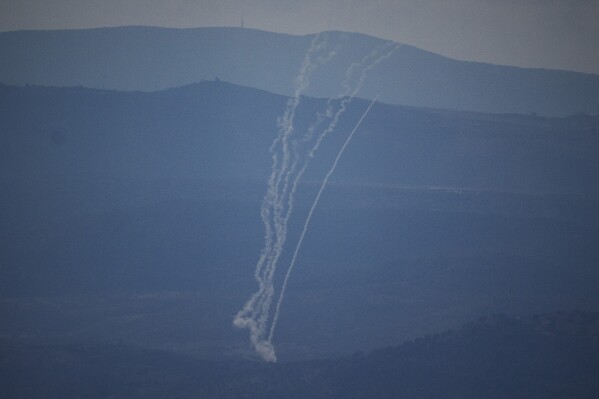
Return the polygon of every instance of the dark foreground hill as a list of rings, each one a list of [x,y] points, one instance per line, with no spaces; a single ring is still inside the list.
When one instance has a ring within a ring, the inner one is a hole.
[[[176,398],[389,398],[408,397],[416,399],[435,398],[477,399],[482,398],[596,398],[599,393],[599,314],[586,312],[559,312],[526,318],[497,315],[479,320],[454,331],[431,335],[394,347],[380,349],[366,355],[360,353],[344,358],[270,365],[253,362],[208,362],[183,356],[119,345],[95,345],[35,346],[8,341],[0,342],[0,380],[5,397],[18,398]]]
[[[219,77],[224,80],[281,94],[292,95],[293,83],[304,56],[314,36],[293,36],[248,29],[224,28],[173,29],[149,27],[124,27],[81,30],[0,32],[0,82],[22,85],[28,84],[90,87],[123,90],[159,90]],[[561,116],[578,113],[599,113],[599,76],[564,71],[519,68],[453,60],[406,45],[397,50],[391,57],[371,70],[360,95],[367,99],[380,94],[382,102],[415,106],[503,113],[537,113],[541,115]],[[363,35],[339,32],[327,32],[329,50],[337,49],[337,56],[314,72],[306,94],[318,97],[338,96],[341,90],[340,84],[349,66],[384,45],[387,41]]]
[[[252,273],[263,242],[259,209],[270,167],[269,147],[276,134],[276,120],[285,109],[286,98],[221,82],[204,83],[155,93],[128,93],[86,89],[0,86],[0,223],[0,315],[0,335],[41,343],[122,343],[196,354],[217,359],[252,355],[245,332],[231,327],[232,316],[256,288]],[[527,314],[563,309],[595,310],[599,307],[598,224],[599,145],[597,118],[588,116],[557,118],[452,112],[375,104],[341,160],[317,210],[292,277],[275,341],[281,360],[320,357],[391,345],[403,340],[454,327],[479,315],[500,312]],[[369,103],[356,99],[311,163],[300,186],[281,267],[285,267],[317,188],[340,145]],[[326,101],[305,97],[297,115],[297,129],[301,133]]]

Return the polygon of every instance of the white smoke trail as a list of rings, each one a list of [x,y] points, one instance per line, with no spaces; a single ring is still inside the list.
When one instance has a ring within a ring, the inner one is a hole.
[[[314,37],[306,54],[295,82],[294,96],[288,102],[283,117],[279,122],[279,134],[271,146],[272,162],[271,174],[268,180],[267,191],[261,206],[261,217],[265,227],[264,246],[256,266],[254,276],[259,285],[258,291],[254,293],[234,318],[233,322],[235,326],[249,329],[251,343],[263,359],[267,361],[276,361],[276,354],[271,344],[264,339],[266,322],[274,290],[272,282],[274,270],[282,249],[282,243],[286,232],[282,228],[277,209],[281,207],[281,196],[279,192],[281,177],[288,167],[290,161],[289,138],[292,134],[296,109],[299,105],[302,93],[308,87],[310,75],[317,66],[330,60],[335,54],[335,49],[328,54],[313,61],[313,54],[317,53],[326,47],[327,37],[323,34]]]
[[[293,205],[293,199],[298,183],[306,169],[309,162],[314,156],[324,138],[336,128],[340,117],[345,111],[348,105],[361,88],[368,72],[375,66],[382,61],[390,57],[402,44],[391,43],[384,44],[382,49],[375,49],[369,54],[363,57],[360,61],[352,63],[346,72],[344,81],[341,83],[344,90],[337,98],[342,99],[340,107],[334,115],[333,112],[333,99],[327,100],[327,108],[325,112],[318,115],[317,121],[310,126],[301,142],[307,142],[311,140],[317,127],[328,117],[332,117],[332,120],[327,128],[321,132],[316,141],[308,152],[301,168],[294,179],[287,203],[288,208],[286,219],[289,218]],[[371,62],[362,71],[357,82],[352,90],[350,83],[352,73],[355,68],[363,66],[367,62]],[[284,192],[288,192],[288,181],[297,166],[298,156],[295,163],[292,165],[285,178]],[[379,53],[387,47],[392,47],[390,51],[380,56]]]
[[[375,49],[359,62],[355,62],[347,69],[343,84],[344,92],[337,98],[342,99],[338,111],[333,114],[333,99],[327,100],[327,109],[324,114],[318,114],[318,120],[308,130],[305,136],[300,140],[290,141],[294,131],[295,112],[300,103],[302,94],[308,86],[311,73],[319,66],[327,62],[337,54],[337,48],[314,60],[313,56],[328,46],[326,33],[314,37],[305,55],[297,77],[294,83],[294,96],[288,100],[284,114],[278,122],[279,133],[271,145],[272,167],[267,186],[267,191],[262,203],[260,214],[265,227],[264,246],[257,263],[254,275],[259,287],[234,318],[233,324],[240,328],[247,328],[250,333],[250,341],[259,355],[266,361],[276,361],[276,353],[271,341],[276,323],[274,318],[268,339],[265,339],[267,322],[274,293],[273,277],[286,240],[288,223],[293,207],[293,199],[299,181],[311,159],[326,135],[334,130],[342,113],[346,110],[347,105],[362,86],[367,72],[377,64],[391,55],[400,45],[396,45],[387,54],[379,55],[389,43],[381,49]],[[318,125],[328,118],[333,118],[328,127],[320,134],[305,158],[299,172],[295,172],[301,157],[298,150],[299,144],[310,142]],[[367,63],[371,62],[362,72],[352,91],[350,81],[353,70]],[[278,300],[275,316],[277,320],[285,288],[293,263],[286,274],[282,291]],[[290,188],[290,178],[295,175]]]
[[[344,91],[338,98],[342,98],[340,106],[336,113],[333,116],[333,102],[330,98],[327,102],[327,109],[324,114],[319,115],[319,119],[309,128],[304,140],[307,141],[311,139],[317,126],[324,120],[324,117],[332,115],[332,120],[327,128],[321,132],[311,149],[308,151],[307,156],[300,170],[295,177],[288,197],[286,221],[289,218],[293,208],[293,198],[299,182],[308,165],[309,160],[313,158],[320,145],[324,138],[336,128],[341,115],[345,112],[348,105],[361,88],[367,76],[367,73],[378,64],[391,56],[402,44],[390,42],[386,44],[381,48],[374,49],[371,53],[366,55],[359,61],[352,63],[348,68],[345,74],[345,78],[342,84]],[[293,263],[292,263],[287,270],[283,285],[277,303],[275,314],[269,335],[268,342],[271,342],[279,315],[284,293]],[[350,83],[353,71],[362,66],[368,64],[361,72],[355,85],[352,90]],[[389,51],[380,55],[385,49],[391,47]],[[292,168],[296,167],[295,163]]]
[[[279,158],[276,149],[278,142],[285,142],[285,137],[290,134],[295,111],[300,101],[300,96],[306,85],[306,77],[310,63],[311,54],[320,47],[319,37],[315,36],[305,56],[297,78],[295,84],[294,96],[289,100],[280,126],[279,135],[274,141],[271,147],[272,159],[272,168],[267,190],[261,209],[261,215],[265,228],[265,245],[256,266],[255,278],[259,284],[259,289],[250,299],[234,319],[234,324],[239,327],[247,327],[250,331],[250,338],[253,345],[258,352],[265,360],[272,361],[276,359],[274,348],[261,342],[263,333],[263,327],[260,322],[259,314],[263,312],[264,295],[268,296],[272,288],[268,280],[268,269],[265,273],[265,264],[268,265],[272,260],[273,228],[276,229],[276,223],[272,219],[272,208],[276,201],[276,185],[279,169]]]
[[[289,190],[289,180],[295,171],[299,160],[297,149],[298,141],[294,143],[294,152],[295,156],[292,164],[285,173],[283,188],[276,193],[280,193],[275,202],[274,212],[275,224],[277,231],[277,242],[273,251],[273,258],[271,262],[270,272],[274,273],[279,258],[282,252],[287,233],[287,225],[293,209],[293,203],[298,184],[306,169],[310,159],[312,159],[324,138],[336,128],[340,117],[345,111],[348,104],[360,89],[369,71],[380,62],[391,56],[401,45],[390,42],[379,48],[374,49],[371,53],[364,56],[360,61],[352,63],[345,73],[345,78],[342,84],[344,91],[338,98],[342,99],[339,109],[333,115],[333,102],[331,98],[327,102],[327,108],[324,114],[320,114],[316,122],[310,126],[306,134],[301,141],[308,142],[312,138],[317,127],[327,116],[333,118],[328,127],[320,134],[305,158],[302,166],[295,176]],[[271,297],[275,293],[272,285],[273,275],[271,274],[267,279],[272,283],[263,303],[262,315],[264,324],[266,323],[271,302]],[[368,64],[361,72],[357,82],[352,90],[350,83],[353,71],[364,64]],[[278,317],[280,306],[281,296],[278,297],[276,317]],[[279,177],[283,175],[288,164],[284,164]],[[287,209],[284,213],[285,197],[287,197]],[[379,54],[389,47],[392,49],[381,55]],[[273,325],[268,336],[272,335]]]
[[[329,61],[336,53],[336,48],[326,55],[318,58],[314,61],[311,60],[310,55],[326,46],[326,36],[325,41],[315,47],[314,51],[309,51],[296,82],[302,91],[296,91],[296,101],[293,101],[293,105],[290,109],[290,114],[284,120],[281,143],[283,153],[283,157],[277,173],[277,177],[274,184],[274,198],[270,204],[273,214],[273,224],[275,228],[275,240],[270,252],[264,273],[263,279],[266,283],[266,289],[263,296],[260,298],[259,305],[253,314],[253,318],[257,318],[259,326],[264,333],[274,292],[273,279],[277,264],[282,252],[284,243],[286,239],[287,227],[287,220],[281,220],[281,211],[286,192],[281,190],[280,185],[282,178],[289,166],[292,154],[289,151],[289,139],[293,132],[294,126],[294,122],[295,110],[299,104],[299,97],[301,93],[308,85],[308,80],[310,75],[314,70],[318,66]]]
[[[379,48],[375,49],[369,54],[363,57],[360,61],[352,63],[346,72],[344,81],[342,83],[344,91],[337,99],[342,99],[340,108],[333,115],[333,100],[328,98],[326,113],[319,113],[316,122],[309,127],[306,135],[302,138],[301,142],[305,143],[311,140],[317,127],[328,117],[332,117],[332,120],[327,128],[321,132],[311,149],[309,149],[302,166],[295,176],[291,185],[291,190],[289,190],[289,180],[295,171],[299,160],[299,155],[296,156],[294,162],[287,172],[282,192],[287,196],[287,211],[284,217],[279,216],[285,229],[293,209],[293,200],[298,184],[310,161],[314,156],[324,138],[336,128],[340,117],[345,111],[348,104],[354,97],[361,88],[369,70],[370,70],[380,62],[391,56],[402,44],[398,44],[390,42]],[[352,73],[355,68],[363,66],[367,62],[371,62],[362,71],[360,76],[352,91],[350,83]],[[378,54],[388,47],[392,47],[390,51],[382,55]],[[297,147],[299,143],[295,141],[294,152],[297,152]],[[282,206],[278,208],[279,213],[283,211]]]
[[[275,332],[280,312],[280,308],[284,299],[287,285],[289,278],[295,264],[306,233],[311,221],[314,211],[327,184],[330,177],[334,171],[343,153],[362,122],[378,98],[378,94],[371,102],[359,120],[341,148],[333,163],[332,167],[326,175],[322,182],[319,190],[308,213],[297,245],[293,254],[291,262],[285,276],[278,301],[276,307],[275,313],[267,342],[272,346],[271,342]]]

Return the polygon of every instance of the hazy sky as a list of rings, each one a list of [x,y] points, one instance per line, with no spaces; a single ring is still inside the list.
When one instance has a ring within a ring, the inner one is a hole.
[[[175,27],[220,26],[239,26],[243,8],[246,27],[297,34],[312,33],[324,30],[339,30],[359,32],[399,41],[455,58],[512,65],[566,69],[599,74],[599,0],[313,0],[104,0],[0,0],[0,30],[77,28],[128,25],[149,25]]]

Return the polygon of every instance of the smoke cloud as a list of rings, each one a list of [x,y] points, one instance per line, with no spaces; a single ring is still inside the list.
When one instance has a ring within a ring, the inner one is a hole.
[[[357,124],[339,153],[331,169],[325,178],[306,221],[290,265],[286,273],[277,304],[272,323],[267,336],[267,325],[275,292],[273,280],[277,265],[283,251],[287,236],[288,223],[293,210],[295,193],[299,182],[308,165],[326,136],[335,130],[340,117],[345,111],[349,103],[360,89],[369,71],[377,64],[390,56],[401,45],[390,42],[376,49],[348,67],[342,85],[343,92],[336,98],[328,100],[325,111],[317,114],[316,120],[301,137],[295,132],[295,116],[303,95],[309,84],[311,75],[320,66],[330,61],[337,53],[339,45],[328,51],[328,37],[325,32],[314,37],[305,55],[294,83],[294,95],[288,101],[283,115],[278,121],[278,134],[270,148],[272,163],[271,171],[267,184],[267,190],[260,209],[261,218],[265,228],[264,245],[259,257],[254,275],[258,285],[258,289],[235,316],[233,322],[236,327],[249,329],[250,341],[257,354],[266,361],[275,362],[277,358],[272,341],[289,277],[316,206],[330,175],[334,170],[338,160],[360,124],[374,103],[373,101]],[[314,138],[315,134],[327,119],[329,124]]]

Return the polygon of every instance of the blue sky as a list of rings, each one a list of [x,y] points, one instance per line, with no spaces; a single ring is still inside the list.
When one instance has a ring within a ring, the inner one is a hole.
[[[403,42],[454,58],[519,66],[566,69],[599,74],[599,0],[386,0],[368,1],[346,0],[308,0],[300,1],[278,0],[128,0],[1,0],[0,5],[0,30],[82,28],[106,26],[145,25],[176,27],[221,26],[238,26],[244,9],[246,27],[296,34],[312,33],[324,30],[339,30],[359,32]]]

